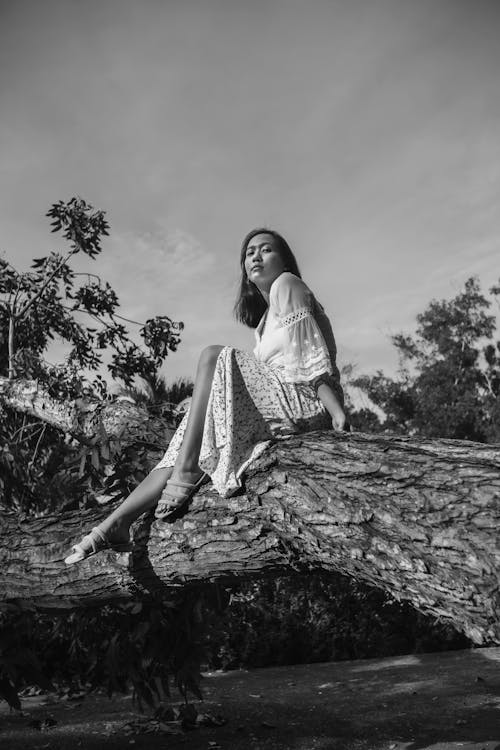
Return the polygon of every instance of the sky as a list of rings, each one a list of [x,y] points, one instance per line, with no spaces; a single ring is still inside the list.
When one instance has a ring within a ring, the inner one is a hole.
[[[243,236],[256,225],[280,230],[295,251],[303,277],[332,318],[341,365],[355,364],[357,373],[396,372],[397,360],[391,335],[414,330],[416,317],[432,299],[454,297],[469,276],[478,275],[485,291],[499,279],[500,177],[500,2],[491,0],[135,0],[0,0],[0,252],[20,269],[28,268],[32,258],[65,246],[50,235],[46,211],[53,202],[79,195],[106,212],[112,230],[97,261],[80,264],[110,282],[119,295],[122,315],[140,321],[163,314],[186,324],[179,350],[168,357],[163,370],[169,382],[179,376],[194,377],[199,351],[211,343],[253,348],[253,332],[231,319],[239,274],[239,249]]]

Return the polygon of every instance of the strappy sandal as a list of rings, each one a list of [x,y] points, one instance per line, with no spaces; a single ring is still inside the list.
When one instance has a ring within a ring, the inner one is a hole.
[[[203,473],[196,483],[192,483],[170,480],[168,480],[156,509],[155,514],[156,519],[161,520],[165,520],[182,509],[191,499],[201,486],[211,481],[209,474]]]
[[[83,537],[80,542],[72,546],[72,553],[64,561],[66,565],[71,565],[79,562],[107,549],[120,553],[133,551],[133,541],[116,543],[111,541],[103,531],[97,527],[94,527],[89,534]]]

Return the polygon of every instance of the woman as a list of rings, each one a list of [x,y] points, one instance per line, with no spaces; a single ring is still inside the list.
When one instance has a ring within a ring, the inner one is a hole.
[[[243,470],[266,448],[270,440],[296,433],[332,427],[339,432],[347,428],[342,391],[336,361],[336,346],[330,323],[322,307],[302,280],[294,255],[284,238],[273,230],[255,229],[244,238],[241,253],[241,287],[235,310],[236,319],[255,329],[256,346],[252,354],[230,347],[209,346],[201,354],[189,411],[179,426],[162,460],[120,506],[72,548],[72,554],[65,559],[66,564],[74,564],[106,548],[121,551],[131,551],[130,526],[141,514],[157,505],[155,516],[162,521],[185,506],[203,483],[211,480],[215,489],[225,498],[240,489]]]

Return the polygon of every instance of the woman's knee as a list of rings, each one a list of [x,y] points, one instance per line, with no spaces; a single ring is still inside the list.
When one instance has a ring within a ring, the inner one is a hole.
[[[224,346],[218,345],[209,345],[202,350],[199,361],[199,366],[206,368],[212,368],[215,366],[218,357]]]

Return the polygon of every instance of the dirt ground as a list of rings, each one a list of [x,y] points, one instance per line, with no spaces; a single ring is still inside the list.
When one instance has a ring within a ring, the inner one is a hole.
[[[24,699],[24,715],[11,714],[5,703],[0,704],[0,750],[77,750],[81,749],[182,750],[466,750],[500,750],[500,647],[444,653],[261,669],[257,670],[207,674],[203,682],[204,701],[194,703],[198,711],[213,716],[222,715],[228,722],[222,726],[204,726],[179,734],[126,734],[125,724],[142,716],[133,709],[130,697],[107,697],[92,695],[78,701],[62,701],[53,696]],[[28,725],[38,720],[38,728]]]

